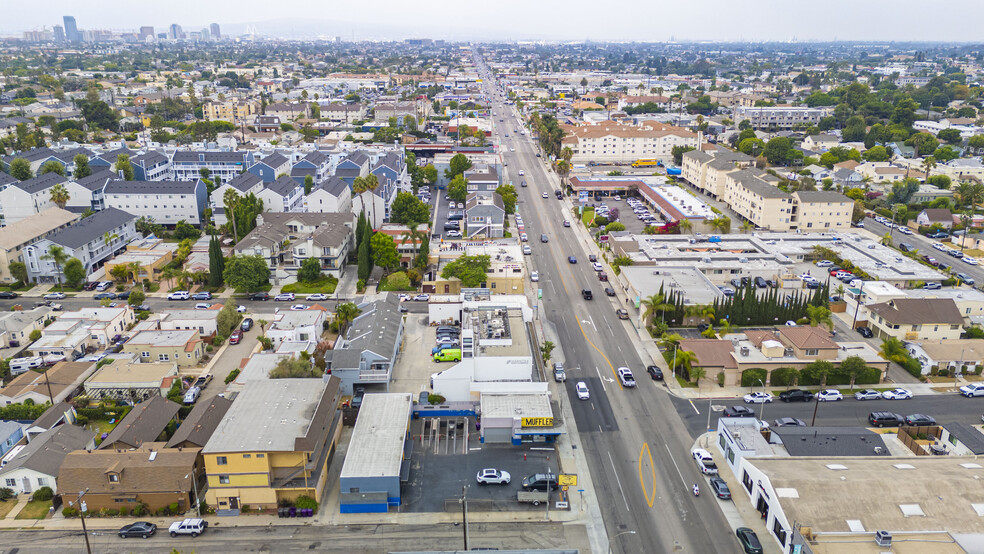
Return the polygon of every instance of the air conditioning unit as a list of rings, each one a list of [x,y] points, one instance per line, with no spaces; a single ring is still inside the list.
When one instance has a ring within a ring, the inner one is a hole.
[[[740,353],[742,357],[743,356],[747,357],[749,354],[749,348],[747,347],[743,347],[740,349]]]

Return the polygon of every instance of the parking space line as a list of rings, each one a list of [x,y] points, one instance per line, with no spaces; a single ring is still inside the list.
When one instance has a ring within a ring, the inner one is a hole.
[[[698,409],[694,403],[693,403],[692,399],[688,399],[688,401],[698,416],[700,413]]]
[[[627,512],[631,510],[627,502],[627,499],[621,484],[617,469],[614,465],[613,459],[610,452],[608,452],[608,457],[609,455],[611,465],[613,469],[613,474],[615,477],[626,507]]]

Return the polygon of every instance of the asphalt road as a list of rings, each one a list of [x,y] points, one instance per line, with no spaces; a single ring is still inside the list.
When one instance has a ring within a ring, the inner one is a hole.
[[[645,364],[629,339],[630,325],[616,318],[616,300],[603,295],[604,286],[586,261],[589,252],[577,239],[574,230],[562,227],[563,220],[574,218],[553,194],[559,183],[555,176],[548,175],[545,159],[536,157],[536,148],[529,134],[517,136],[514,131],[521,123],[514,107],[495,102],[492,110],[505,115],[505,123],[494,122],[497,139],[502,140],[503,158],[509,162],[504,179],[519,182],[518,169],[524,169],[529,188],[519,188],[518,212],[522,214],[530,237],[545,233],[550,237],[550,244],[531,242],[533,253],[530,269],[539,271],[543,296],[540,318],[556,329],[569,373],[566,386],[580,434],[581,446],[588,460],[606,531],[614,552],[735,552],[737,543],[711,495],[695,498],[689,489],[694,482],[704,482],[690,461],[691,439],[668,394],[645,375]],[[640,382],[636,389],[623,389],[616,379],[615,369],[621,365],[632,368]],[[573,388],[578,381],[586,382],[592,399],[579,402]],[[581,288],[591,288],[595,300],[585,301],[580,295]],[[568,264],[567,256],[576,255],[578,264]],[[499,134],[503,129],[511,135],[507,140]]]
[[[900,243],[907,243],[913,245],[918,251],[919,256],[928,255],[951,266],[951,275],[959,272],[966,273],[975,279],[975,286],[982,286],[984,282],[984,267],[979,265],[973,266],[933,248],[933,244],[940,242],[915,233],[911,235],[904,235],[896,229],[891,230],[886,226],[871,218],[865,218],[864,223],[865,229],[880,237],[891,231],[892,243],[896,249]],[[948,248],[958,248],[960,247],[945,241],[944,245]]]

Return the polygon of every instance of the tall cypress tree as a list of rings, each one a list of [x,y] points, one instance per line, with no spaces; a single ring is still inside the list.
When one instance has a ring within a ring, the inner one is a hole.
[[[221,286],[223,282],[224,264],[225,264],[221,249],[221,246],[217,237],[213,235],[210,241],[209,248],[209,267],[210,271],[209,280],[210,287],[217,287]]]
[[[367,223],[364,211],[361,211],[358,219],[356,231],[355,235],[356,241],[356,249],[358,250],[360,246]]]
[[[370,247],[372,230],[367,221],[363,228],[363,232],[358,247],[359,278],[363,280],[367,280],[371,273],[373,266]]]

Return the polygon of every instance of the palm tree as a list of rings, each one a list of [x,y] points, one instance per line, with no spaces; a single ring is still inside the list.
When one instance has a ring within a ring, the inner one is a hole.
[[[806,307],[806,314],[811,326],[815,326],[822,325],[832,330],[833,326],[832,316],[829,308],[821,306],[811,306]]]
[[[693,229],[693,225],[690,220],[685,218],[679,221],[678,227],[682,232],[686,233],[690,233]]]
[[[357,305],[351,302],[346,302],[336,306],[336,312],[335,316],[338,323],[339,331],[339,336],[342,336],[346,326],[357,317],[361,312]]]
[[[741,228],[742,232],[747,234],[750,230],[754,228],[754,225],[750,222],[746,221],[741,224],[740,228]]]
[[[712,305],[707,304],[705,305],[695,305],[687,306],[684,311],[685,316],[698,318],[702,320],[713,321],[715,318],[714,309]]]
[[[922,166],[926,174],[927,178],[930,176],[931,170],[935,168],[938,165],[934,156],[928,156],[923,159],[921,166]]]
[[[54,263],[58,282],[60,286],[60,290],[63,291],[63,283],[61,271],[62,266],[71,258],[65,251],[64,247],[57,245],[52,245],[49,249],[47,254],[41,256],[40,259],[45,260],[50,260]]]
[[[261,334],[265,334],[265,327],[268,323],[268,321],[262,319],[258,319],[256,322],[261,328]]]
[[[63,184],[59,183],[51,187],[50,194],[51,201],[57,205],[58,207],[63,209],[70,199],[70,194]]]
[[[681,340],[682,340],[682,336],[677,333],[665,333],[660,339],[659,345],[666,350],[678,347]]]
[[[706,369],[700,366],[694,366],[689,369],[688,373],[690,378],[697,384],[698,388],[698,396],[700,396],[701,386],[700,380],[704,378],[707,374]]]
[[[114,266],[108,273],[117,281],[121,282],[125,281],[129,273],[129,268],[125,265],[119,264]]]
[[[663,322],[663,318],[666,311],[674,308],[674,305],[667,303],[667,298],[662,294],[656,294],[650,296],[642,301],[642,303],[646,309],[644,313],[644,319],[647,323],[646,327],[649,327],[657,311],[661,314],[661,322]]]
[[[573,152],[571,148],[565,146],[560,153],[560,157],[569,164],[573,156]]]
[[[128,266],[134,282],[134,285],[141,282],[140,278],[140,274],[143,269],[141,262],[131,262]]]
[[[107,231],[104,234],[104,242],[105,246],[110,246],[113,241],[120,239],[119,235],[115,233],[111,233]]]
[[[173,285],[173,280],[179,271],[170,266],[166,266],[161,272],[161,279],[167,282],[167,288],[170,289]]]
[[[893,241],[892,236],[889,232],[882,236],[881,242],[882,244],[887,246],[891,246]]]
[[[235,209],[240,198],[235,189],[230,187],[230,188],[226,190],[223,197],[224,207],[225,207],[227,220],[232,222],[235,243],[238,243],[238,234],[236,226]]]

